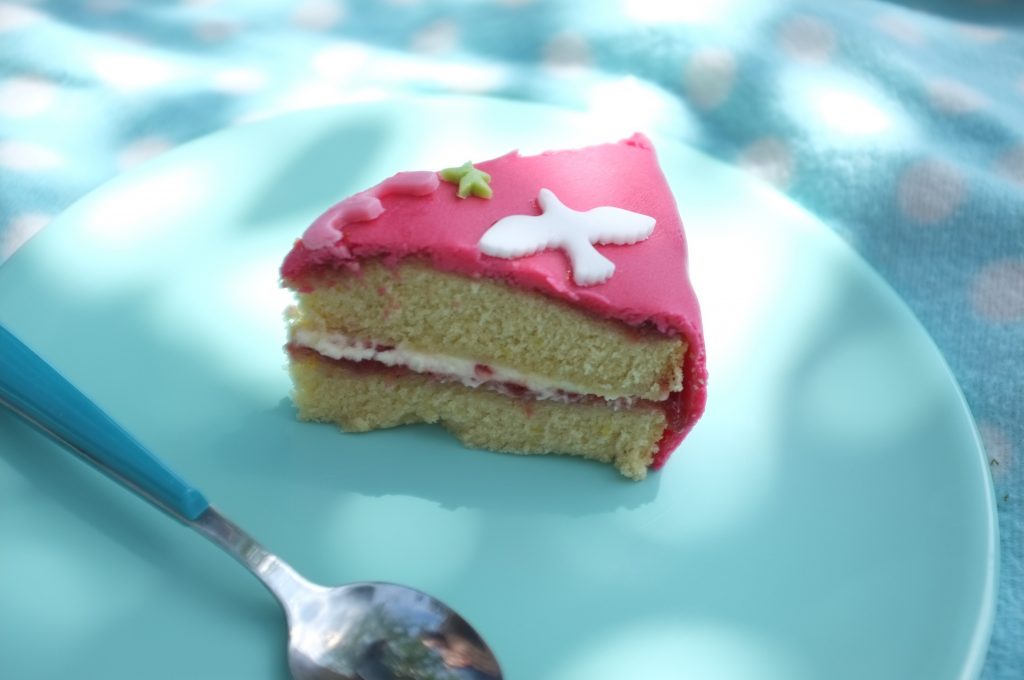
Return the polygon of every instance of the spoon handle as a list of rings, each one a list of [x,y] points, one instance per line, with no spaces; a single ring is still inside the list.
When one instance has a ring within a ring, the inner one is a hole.
[[[181,521],[195,520],[209,505],[202,494],[170,469],[109,417],[101,409],[5,328],[0,324],[0,402],[109,476]]]

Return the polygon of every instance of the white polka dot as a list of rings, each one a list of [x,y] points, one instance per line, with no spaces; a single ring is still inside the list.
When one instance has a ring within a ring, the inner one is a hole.
[[[171,142],[161,137],[151,136],[137,139],[121,149],[117,157],[117,165],[122,171],[130,169],[164,152],[172,147]]]
[[[985,44],[993,44],[1001,41],[1005,38],[1006,34],[1004,30],[987,26],[972,24],[961,24],[958,29],[963,36],[978,43]]]
[[[0,229],[0,263],[12,256],[18,249],[43,228],[52,220],[52,216],[39,213],[28,213],[16,217],[7,224],[5,228]]]
[[[355,43],[337,43],[324,48],[314,53],[311,62],[312,69],[323,78],[331,80],[345,80],[366,68],[370,59],[370,52],[365,46]]]
[[[770,137],[758,140],[746,147],[740,154],[739,165],[743,168],[764,180],[780,188],[788,185],[791,179],[793,164],[792,155],[786,144],[779,139]]]
[[[1012,181],[1024,186],[1024,146],[1020,146],[1002,155],[997,161],[996,165],[999,172]]]
[[[994,423],[983,421],[978,424],[978,430],[985,448],[989,463],[990,472],[994,479],[1007,478],[1015,467],[1015,461],[1013,441],[1008,432]]]
[[[980,434],[990,458],[994,457],[1000,459],[1009,459],[1012,455],[1013,448],[1011,439],[1009,435],[1004,429],[993,423],[987,421],[983,421],[978,423],[979,434]]]
[[[978,315],[990,321],[1004,323],[1015,323],[1024,322],[1024,258],[1007,258],[994,261],[984,266],[977,274],[972,282],[970,291],[973,308]]]
[[[684,87],[689,99],[698,109],[708,110],[718,107],[728,98],[735,81],[737,65],[734,55],[727,50],[710,48],[696,51],[686,65],[684,75]]]
[[[415,51],[422,53],[436,54],[451,51],[457,46],[459,39],[459,28],[455,22],[448,20],[438,20],[428,25],[414,34],[410,42],[410,47]]]
[[[544,47],[542,58],[544,65],[552,70],[566,72],[574,72],[587,67],[591,64],[591,58],[589,44],[583,36],[577,33],[569,32],[564,32],[554,36]]]
[[[178,75],[177,69],[165,61],[146,55],[134,53],[117,53],[112,52],[96,54],[90,59],[92,68],[98,79],[115,88],[127,91],[135,91],[163,85]]]
[[[937,79],[928,83],[926,87],[931,105],[936,109],[943,112],[954,114],[963,114],[977,111],[987,106],[988,102],[985,97],[963,83],[948,79]]]
[[[964,198],[965,187],[959,173],[947,164],[933,160],[925,160],[914,163],[905,170],[899,180],[897,191],[898,204],[903,215],[910,221],[922,224],[931,224],[949,218]]]
[[[241,95],[256,92],[265,88],[269,80],[268,75],[263,71],[253,68],[246,68],[241,67],[221,70],[212,75],[212,85],[216,90],[224,93]]]
[[[237,34],[241,30],[241,26],[235,22],[223,21],[202,21],[197,23],[194,29],[194,34],[200,41],[212,44],[224,42]]]
[[[340,23],[344,16],[345,9],[340,0],[302,0],[292,14],[292,23],[301,28],[318,31],[330,29]]]
[[[909,46],[919,47],[925,43],[925,37],[918,24],[899,14],[889,13],[878,17],[875,21],[875,26],[883,33]]]
[[[0,32],[5,31],[12,31],[36,23],[45,18],[45,15],[33,9],[15,4],[5,2],[0,4]]]
[[[23,118],[37,115],[49,109],[56,97],[57,89],[54,84],[44,79],[33,77],[12,77],[0,83],[0,115],[15,118]]]
[[[817,18],[806,16],[800,16],[787,21],[782,27],[779,37],[781,46],[786,52],[795,57],[811,60],[826,60],[830,57],[836,46],[836,36],[834,30],[825,22]]]
[[[55,168],[64,164],[64,160],[61,155],[51,149],[36,144],[12,140],[0,141],[0,166],[19,171],[40,171]]]

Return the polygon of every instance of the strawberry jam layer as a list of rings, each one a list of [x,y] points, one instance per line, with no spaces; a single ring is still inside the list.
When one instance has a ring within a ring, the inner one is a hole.
[[[666,419],[666,429],[659,444],[659,453],[665,446],[665,441],[683,437],[682,431],[686,424],[686,416],[681,398],[682,392],[671,392],[667,400],[659,401],[638,398],[609,400],[601,397],[560,390],[553,394],[549,393],[541,395],[520,384],[490,380],[486,380],[477,386],[528,403],[541,398],[561,403],[585,405],[604,405],[616,410],[632,408],[657,408],[664,411]],[[387,365],[371,359],[359,361],[332,358],[321,354],[316,350],[290,342],[285,349],[295,359],[312,358],[326,363],[343,366],[349,371],[360,374],[390,377],[396,379],[411,375],[426,375],[441,383],[462,383],[458,378],[437,373],[418,373],[407,367],[399,365]],[[477,364],[478,376],[485,378],[492,373],[488,366]]]

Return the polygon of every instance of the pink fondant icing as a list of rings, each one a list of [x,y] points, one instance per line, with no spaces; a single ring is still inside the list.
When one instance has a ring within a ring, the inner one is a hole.
[[[684,361],[684,387],[664,405],[670,422],[651,467],[660,467],[702,414],[706,399],[706,368],[700,309],[688,276],[686,243],[676,205],[648,138],[638,134],[621,142],[530,156],[513,153],[474,165],[490,175],[494,196],[488,201],[457,199],[455,185],[446,184],[419,195],[375,191],[390,180],[372,190],[384,208],[373,221],[348,221],[330,248],[313,248],[302,239],[298,240],[282,265],[282,279],[299,290],[309,290],[308,276],[323,268],[350,267],[360,259],[382,258],[393,263],[408,257],[424,258],[440,269],[467,275],[497,278],[568,302],[600,316],[617,319],[635,326],[652,326],[667,334],[681,334],[690,345]],[[597,246],[600,252],[615,263],[615,274],[603,283],[583,288],[573,283],[567,259],[560,251],[545,251],[511,261],[483,255],[477,247],[481,237],[497,220],[509,215],[539,215],[536,198],[543,187],[553,190],[563,202],[580,211],[610,205],[653,217],[657,223],[650,237],[636,244]],[[343,201],[315,221],[310,231],[341,205]]]
[[[408,172],[400,172],[377,185],[373,190],[375,195],[379,197],[390,195],[424,196],[434,192],[438,188],[440,181],[437,173],[432,171],[410,171]]]
[[[312,249],[326,249],[336,256],[345,257],[346,249],[335,245],[341,237],[344,227],[353,223],[371,221],[379,217],[385,210],[379,198],[392,195],[419,196],[426,195],[436,190],[439,184],[438,173],[427,171],[399,172],[368,190],[356,194],[341,201],[330,208],[313,222],[303,235],[302,242],[305,247]]]

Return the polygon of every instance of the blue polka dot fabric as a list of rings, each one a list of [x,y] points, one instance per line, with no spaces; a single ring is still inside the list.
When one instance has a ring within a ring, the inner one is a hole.
[[[80,196],[112,177],[179,144],[229,126],[293,110],[410,92],[477,94],[550,103],[603,115],[625,116],[758,176],[820,216],[870,262],[903,296],[937,342],[963,388],[986,444],[997,495],[1002,545],[1001,586],[995,632],[984,675],[989,680],[1024,678],[1024,276],[1024,7],[1013,0],[930,2],[720,0],[701,2],[630,0],[588,3],[529,0],[432,1],[244,0],[46,0],[16,2],[0,0],[0,263]]]

